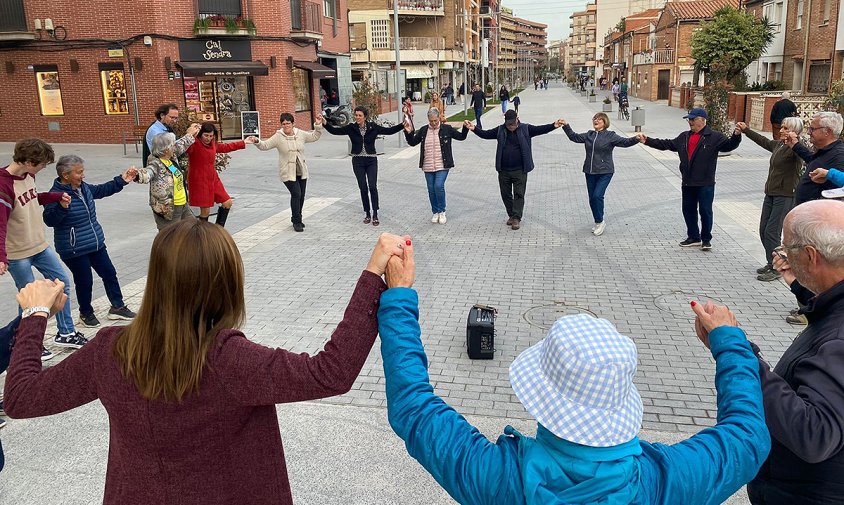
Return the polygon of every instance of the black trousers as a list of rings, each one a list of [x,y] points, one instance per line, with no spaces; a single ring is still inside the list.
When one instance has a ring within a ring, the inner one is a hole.
[[[766,195],[764,198],[762,212],[760,216],[759,233],[762,244],[765,250],[768,267],[772,265],[772,253],[774,249],[780,245],[784,218],[793,206],[793,197],[771,196]]]
[[[502,171],[498,172],[498,178],[501,196],[509,217],[521,220],[523,215],[527,178],[528,174],[522,170],[514,170],[512,171]]]
[[[372,209],[376,215],[379,208],[379,200],[377,186],[377,176],[378,166],[376,157],[359,156],[352,158],[352,163],[353,169],[358,185],[360,191],[363,208],[366,214],[370,215]]]
[[[284,184],[290,193],[290,203],[292,214],[291,220],[293,224],[302,224],[302,212],[305,196],[307,179],[302,179],[302,176],[297,176],[295,181],[285,181]]]

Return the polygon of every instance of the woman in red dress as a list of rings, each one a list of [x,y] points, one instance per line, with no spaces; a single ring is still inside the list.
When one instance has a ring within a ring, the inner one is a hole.
[[[225,143],[217,142],[217,132],[214,123],[207,122],[202,124],[198,137],[200,141],[193,143],[187,151],[189,162],[188,177],[189,201],[190,205],[200,208],[200,219],[207,221],[212,207],[216,203],[220,204],[217,215],[216,224],[224,226],[233,201],[225,189],[215,167],[216,153],[225,153],[246,148],[244,144],[257,142],[257,137],[250,136],[244,140]]]

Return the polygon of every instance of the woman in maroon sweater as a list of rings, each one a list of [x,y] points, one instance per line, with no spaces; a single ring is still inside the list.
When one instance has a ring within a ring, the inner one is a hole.
[[[63,293],[63,283],[45,280],[27,285],[17,297],[25,315],[18,330],[5,387],[5,411],[12,418],[29,418],[60,413],[99,399],[108,413],[110,428],[109,455],[103,502],[107,504],[292,504],[275,404],[316,399],[349,392],[376,339],[379,299],[386,287],[381,277],[391,256],[400,254],[408,238],[382,234],[356,287],[343,318],[322,351],[313,356],[264,347],[248,340],[238,329],[244,318],[243,265],[233,238],[220,227],[197,220],[183,220],[162,230],[153,242],[145,294],[136,318],[129,326],[104,328],[84,347],[51,369],[42,370],[40,358],[49,309]]]
[[[207,221],[211,210],[215,203],[220,204],[217,215],[216,224],[224,226],[233,201],[226,191],[216,169],[216,154],[221,153],[226,153],[245,148],[245,144],[258,142],[257,137],[250,136],[243,140],[225,143],[218,142],[216,128],[213,123],[206,122],[201,125],[198,137],[199,142],[193,143],[187,150],[189,163],[188,173],[189,205],[201,208],[199,219]]]

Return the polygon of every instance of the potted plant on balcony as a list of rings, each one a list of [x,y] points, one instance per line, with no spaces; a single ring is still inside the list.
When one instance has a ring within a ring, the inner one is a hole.
[[[605,112],[612,112],[612,102],[608,95],[603,100],[602,111]]]
[[[206,32],[210,26],[210,18],[197,17],[194,22],[193,33],[197,34]]]

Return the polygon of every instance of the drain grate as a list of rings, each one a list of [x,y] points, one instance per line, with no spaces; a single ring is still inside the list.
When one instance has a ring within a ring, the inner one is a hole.
[[[654,298],[654,304],[658,310],[669,313],[677,317],[691,320],[694,316],[689,307],[689,301],[696,300],[704,304],[708,301],[723,305],[723,302],[714,298],[703,296],[699,293],[693,293],[677,290]]]
[[[550,304],[534,307],[526,311],[523,316],[526,321],[533,326],[541,328],[545,330],[549,330],[555,321],[563,316],[580,314],[585,313],[597,318],[595,313],[584,307],[564,302],[554,302]]]

